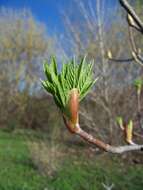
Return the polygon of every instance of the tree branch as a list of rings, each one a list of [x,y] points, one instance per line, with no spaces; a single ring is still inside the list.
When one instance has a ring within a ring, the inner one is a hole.
[[[143,33],[143,23],[132,7],[128,2],[127,0],[119,0],[119,1],[121,5],[127,12],[128,13],[130,14],[139,28],[140,28],[140,32]]]
[[[132,58],[124,59],[118,59],[112,58],[112,55],[110,51],[110,57],[108,54],[108,58],[110,61],[119,62],[127,62],[134,61],[138,63],[142,66],[143,66],[143,57],[141,56],[136,44],[135,41],[133,34],[133,29],[134,27],[137,31],[136,22],[133,26],[132,22],[132,18],[133,20],[132,16],[128,15],[127,18],[129,33],[129,38],[131,46],[132,56]],[[141,31],[140,32],[143,34]]]
[[[86,132],[79,127],[81,126],[78,126],[78,131],[77,129],[76,134],[83,138],[86,141],[99,147],[99,148],[104,150],[105,151],[112,153],[122,154],[122,153],[136,150],[140,150],[143,151],[143,145],[131,145],[117,146],[119,147],[112,146],[108,144],[107,144],[100,140],[95,138],[91,135]]]
[[[81,129],[79,124],[76,124],[76,126],[71,125],[71,123],[64,115],[63,119],[64,117],[64,122],[66,126],[70,132],[79,136],[83,139],[89,143],[93,144],[97,146],[101,149],[107,152],[117,154],[121,154],[125,152],[133,151],[138,150],[143,151],[143,145],[139,145],[135,144],[136,145],[132,145],[116,146],[118,147],[112,146],[110,145],[103,142],[103,141],[93,137],[93,136],[82,129]]]
[[[117,146],[117,147],[109,145],[110,144],[107,144],[100,140],[95,138],[91,135],[86,132],[80,128],[79,124],[77,127],[76,125],[77,129],[75,133],[81,137],[86,141],[99,147],[99,148],[104,150],[105,151],[112,153],[123,154],[121,153],[132,151],[139,150],[143,151],[143,145],[131,145]]]
[[[130,58],[126,58],[120,59],[112,58],[108,58],[108,60],[116,62],[129,62],[134,61],[134,58],[132,57]]]

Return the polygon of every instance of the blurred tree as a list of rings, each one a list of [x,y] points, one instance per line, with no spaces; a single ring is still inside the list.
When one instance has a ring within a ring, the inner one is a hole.
[[[0,120],[4,122],[9,120],[10,124],[14,117],[14,113],[20,113],[15,115],[17,120],[19,114],[25,111],[28,107],[32,106],[28,100],[29,96],[33,94],[38,91],[40,85],[37,85],[37,81],[39,81],[40,73],[42,66],[42,61],[44,57],[48,58],[52,50],[54,42],[52,38],[48,36],[46,29],[44,25],[36,21],[32,15],[29,10],[14,11],[16,10],[2,8],[0,11],[0,90],[0,113],[1,117]]]

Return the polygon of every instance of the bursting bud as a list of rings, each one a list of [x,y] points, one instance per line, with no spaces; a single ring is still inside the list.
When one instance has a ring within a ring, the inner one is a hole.
[[[124,129],[123,122],[123,118],[119,116],[116,118],[117,125],[118,124],[123,131]]]
[[[133,132],[133,122],[131,119],[126,127],[126,139],[127,143],[132,144],[134,144],[132,140]]]
[[[66,111],[66,114],[64,116],[64,120],[66,125],[70,131],[74,133],[77,129],[78,119],[79,101],[79,95],[78,90],[77,88],[73,88],[70,92],[69,95],[69,99]]]
[[[108,50],[107,53],[107,57],[110,59],[112,59],[112,54],[110,50]]]

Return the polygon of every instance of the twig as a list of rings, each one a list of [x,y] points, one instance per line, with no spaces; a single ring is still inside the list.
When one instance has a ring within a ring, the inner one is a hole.
[[[142,67],[143,65],[143,58],[140,54],[137,49],[137,47],[135,43],[135,40],[134,39],[132,30],[133,28],[142,34],[143,34],[143,23],[132,7],[128,2],[127,0],[119,0],[119,1],[121,5],[127,12],[127,20],[129,28],[129,34],[131,46],[132,52],[132,58],[124,59],[117,59],[108,57],[109,60],[111,61],[120,62],[124,62],[135,61],[141,65]]]
[[[140,29],[140,32],[143,33],[143,23],[139,17],[133,9],[131,5],[129,4],[127,0],[119,0],[119,1],[121,5],[127,12],[128,13],[131,15],[137,25]]]
[[[92,144],[94,144],[98,146],[99,148],[104,150],[105,151],[112,153],[122,154],[122,153],[136,150],[140,150],[143,151],[143,145],[131,145],[117,146],[117,147],[109,145],[110,144],[107,144],[100,140],[95,138],[91,135],[86,132],[79,127],[81,126],[77,126],[77,129],[76,134],[78,135],[88,142]]]
[[[132,55],[134,59],[134,60],[142,66],[143,66],[143,59],[140,55],[137,48],[134,38],[133,33],[133,29],[130,25],[130,23],[129,19],[127,19],[128,23],[129,35],[130,42],[132,51]]]
[[[143,151],[143,145],[136,145],[138,144],[133,145],[129,145],[117,146],[118,147],[112,146],[110,145],[105,143],[101,140],[95,138],[90,134],[86,132],[82,129],[81,129],[79,124],[76,124],[76,126],[71,125],[71,122],[69,121],[68,120],[65,116],[63,116],[64,122],[66,126],[70,132],[79,136],[83,139],[89,143],[93,144],[97,146],[101,149],[107,152],[117,154],[123,154],[121,153],[132,151],[139,150]]]
[[[134,61],[134,58],[132,57],[131,58],[127,58],[123,59],[125,58],[122,59],[110,58],[107,58],[111,61],[118,62],[129,62]]]

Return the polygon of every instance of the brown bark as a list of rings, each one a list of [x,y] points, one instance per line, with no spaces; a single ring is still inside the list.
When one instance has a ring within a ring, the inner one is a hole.
[[[135,150],[139,150],[143,151],[143,145],[131,145],[117,146],[117,147],[109,145],[110,144],[107,144],[100,140],[95,138],[91,135],[86,132],[79,127],[78,126],[78,130],[76,130],[76,134],[83,138],[86,141],[97,146],[101,149],[103,149],[103,150],[111,153],[115,153],[120,154],[126,152]]]
[[[74,127],[70,125],[71,123],[70,124],[64,116],[64,121],[66,126],[69,130],[71,132],[79,136],[83,139],[89,143],[96,145],[98,147],[103,150],[108,152],[117,154],[121,154],[125,152],[133,151],[138,150],[143,151],[143,145],[136,145],[138,144],[130,145],[117,146],[112,146],[103,142],[104,141],[95,138],[90,134],[89,134],[80,128],[79,124],[78,124],[73,128]]]

